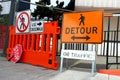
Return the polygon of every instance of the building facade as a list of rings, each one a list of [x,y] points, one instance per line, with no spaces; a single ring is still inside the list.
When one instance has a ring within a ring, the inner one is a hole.
[[[120,0],[75,0],[75,11],[83,11],[98,10],[102,10],[100,9],[104,10],[104,14],[120,14]],[[117,22],[117,17],[111,17],[111,23],[110,23],[112,27],[109,28],[112,30],[116,30]],[[105,32],[108,28],[107,29],[108,23],[108,17],[104,17],[104,30]]]
[[[109,10],[115,10],[113,11],[117,10],[116,11],[120,9],[120,4],[119,6],[120,2],[119,0],[75,0],[75,6],[76,10],[81,10],[79,9],[83,10],[94,9],[103,9],[109,11],[107,10],[111,11]]]

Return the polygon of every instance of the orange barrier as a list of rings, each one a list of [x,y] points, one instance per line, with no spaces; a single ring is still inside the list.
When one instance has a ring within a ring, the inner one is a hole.
[[[58,27],[58,23],[56,22],[46,22],[48,23],[44,23],[44,32],[42,33],[37,33],[33,34],[35,33],[29,34],[16,34],[15,31],[15,27],[13,26],[10,27],[9,40],[9,42],[8,47],[6,53],[7,51],[7,55],[6,58],[9,59],[10,57],[11,52],[15,45],[17,44],[21,44],[23,47],[23,53],[21,58],[20,61],[21,62],[29,63],[33,65],[43,66],[44,67],[54,69],[58,69],[58,62],[56,61],[57,39],[57,35],[60,34],[60,28]]]
[[[120,70],[100,70],[97,72],[104,74],[113,75],[120,76]]]

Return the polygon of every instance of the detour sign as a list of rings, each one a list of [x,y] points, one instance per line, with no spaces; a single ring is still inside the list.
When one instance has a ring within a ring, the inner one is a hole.
[[[82,12],[70,13],[66,13],[63,15],[63,19],[62,34],[62,42],[78,42],[82,43],[80,42],[85,43],[102,43],[103,39],[103,11],[89,11],[87,12]]]

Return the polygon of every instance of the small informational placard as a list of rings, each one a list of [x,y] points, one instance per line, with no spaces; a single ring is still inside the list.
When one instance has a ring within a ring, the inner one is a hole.
[[[95,60],[95,51],[87,51],[73,50],[62,50],[61,53],[61,57],[65,58],[76,59],[89,60]]]
[[[31,21],[31,25],[30,30],[31,33],[42,33],[44,30],[44,22],[42,21]]]

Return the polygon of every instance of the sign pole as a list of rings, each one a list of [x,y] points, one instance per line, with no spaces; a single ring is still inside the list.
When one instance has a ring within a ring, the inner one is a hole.
[[[61,57],[60,68],[60,74],[62,72],[63,64],[63,57]]]
[[[62,72],[63,64],[63,57],[61,57],[60,68],[60,72]],[[65,43],[62,43],[62,49],[65,49]]]
[[[5,44],[4,45],[3,54],[0,56],[6,56],[6,50],[8,45],[9,31],[9,26],[14,25],[15,18],[13,17],[15,17],[16,5],[16,0],[11,0],[11,4],[10,9],[8,21],[6,33]]]
[[[96,70],[96,53],[95,56],[95,60],[92,61],[92,68],[91,73],[93,77],[95,73],[94,73]],[[97,52],[96,51],[96,45],[93,45],[93,51]]]
[[[17,8],[18,0],[15,0],[15,6],[13,19],[13,25],[16,25],[16,21],[17,13],[16,12],[19,6]]]

